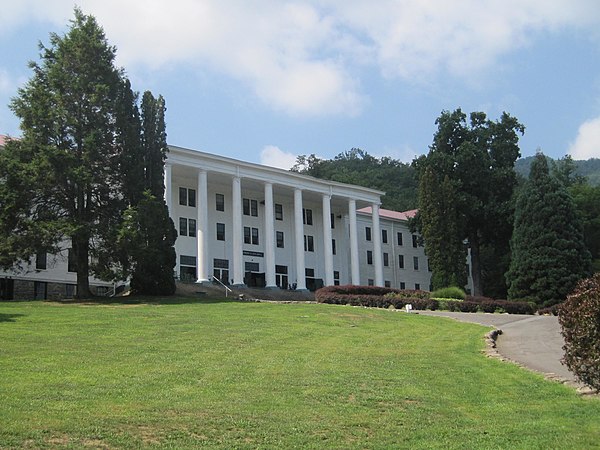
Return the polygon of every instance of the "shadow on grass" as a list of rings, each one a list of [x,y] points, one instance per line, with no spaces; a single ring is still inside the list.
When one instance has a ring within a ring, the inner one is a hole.
[[[16,318],[22,317],[25,315],[23,314],[10,314],[0,313],[0,323],[7,322],[16,322]]]
[[[233,297],[227,298],[209,297],[197,296],[199,297],[177,296],[170,297],[164,296],[144,296],[130,295],[132,296],[114,297],[94,297],[83,299],[71,299],[48,301],[54,303],[79,305],[140,305],[144,304],[155,305],[169,305],[192,304],[205,304],[228,303],[237,303],[245,301]]]

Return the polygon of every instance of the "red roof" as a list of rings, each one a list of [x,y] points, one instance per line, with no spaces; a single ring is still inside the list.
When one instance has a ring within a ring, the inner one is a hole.
[[[407,221],[409,218],[413,218],[417,213],[417,209],[401,212],[384,209],[380,208],[379,212],[379,216],[382,217],[397,220]],[[356,212],[371,215],[372,213],[372,207],[366,207],[357,210]]]
[[[9,139],[8,136],[2,135],[0,135],[0,146],[4,146],[8,139]]]

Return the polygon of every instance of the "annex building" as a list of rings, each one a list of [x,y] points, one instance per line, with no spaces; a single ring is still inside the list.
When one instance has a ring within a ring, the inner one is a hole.
[[[382,191],[319,179],[288,171],[170,145],[170,151],[165,166],[165,199],[178,234],[176,245],[177,261],[174,276],[181,281],[204,283],[215,282],[215,278],[226,285],[306,290],[337,284],[373,285],[407,289],[430,289],[430,274],[424,248],[418,245],[417,236],[410,233],[406,222],[417,211],[399,212],[380,209]],[[59,255],[36,255],[22,272],[0,272],[0,298],[66,298],[74,296],[75,273],[69,270],[69,249],[65,248]],[[91,278],[91,289],[100,295],[111,294],[116,286]]]

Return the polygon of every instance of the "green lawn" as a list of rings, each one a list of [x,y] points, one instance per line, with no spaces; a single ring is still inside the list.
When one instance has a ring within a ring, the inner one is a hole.
[[[36,302],[0,303],[0,448],[189,448],[200,447],[243,448],[594,448],[600,446],[600,399],[579,397],[573,390],[512,365],[482,356],[484,327],[420,315],[328,305],[285,305],[231,302],[188,302],[184,300],[157,304],[65,304]]]

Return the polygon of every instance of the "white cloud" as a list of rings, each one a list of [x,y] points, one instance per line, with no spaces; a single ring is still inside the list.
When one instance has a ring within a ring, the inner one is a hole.
[[[569,147],[569,154],[576,160],[585,160],[591,158],[600,158],[600,117],[584,122],[579,128],[575,142]]]
[[[278,146],[268,145],[263,148],[260,155],[260,164],[268,166],[275,167],[288,170],[296,163],[296,155],[282,150]]]

